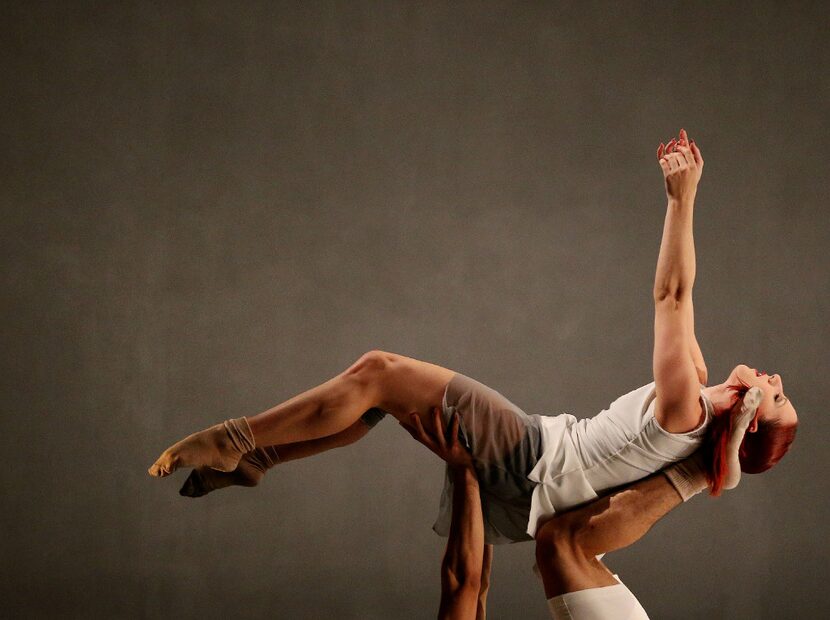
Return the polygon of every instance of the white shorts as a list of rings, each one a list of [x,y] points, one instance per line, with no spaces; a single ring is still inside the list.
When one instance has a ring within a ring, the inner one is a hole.
[[[548,599],[548,604],[553,620],[648,620],[647,614],[634,595],[621,581],[615,585],[588,589],[571,592]]]

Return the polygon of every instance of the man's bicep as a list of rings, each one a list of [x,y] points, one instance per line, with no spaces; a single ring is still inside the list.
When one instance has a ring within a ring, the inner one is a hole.
[[[697,426],[700,416],[698,373],[693,360],[689,339],[688,312],[683,300],[678,300],[670,297],[655,302],[655,313],[653,367],[656,393],[655,408],[655,417],[660,425],[669,432],[686,432],[692,430]]]

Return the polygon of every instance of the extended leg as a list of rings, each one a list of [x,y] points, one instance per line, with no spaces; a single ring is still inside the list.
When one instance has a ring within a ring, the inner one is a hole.
[[[153,476],[166,476],[180,467],[210,467],[224,471],[234,471],[243,455],[255,446],[267,446],[301,442],[336,434],[349,427],[367,410],[377,407],[408,423],[408,413],[417,412],[426,420],[431,407],[441,404],[444,388],[455,373],[445,368],[403,356],[372,350],[339,375],[261,414],[248,418],[238,418],[194,434],[168,448],[148,471]],[[232,430],[237,436],[228,438]]]
[[[371,351],[363,356],[345,371],[330,380],[271,409],[248,419],[257,445],[270,445],[308,440],[333,434],[344,429],[353,423],[368,409],[376,407],[391,413],[400,419],[408,419],[408,415],[416,411],[424,416],[436,405],[440,405],[444,388],[455,373],[448,369],[400,355],[378,351]]]

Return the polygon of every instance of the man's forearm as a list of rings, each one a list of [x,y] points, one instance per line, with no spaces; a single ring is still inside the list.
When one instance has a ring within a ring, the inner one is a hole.
[[[478,598],[476,620],[484,620],[486,617],[486,607],[487,595],[489,590],[490,576],[490,572],[492,564],[493,552],[493,544],[485,544],[484,549]]]
[[[475,471],[471,468],[452,468],[453,488],[453,503],[451,527],[442,566],[442,595],[439,618],[475,618],[479,601],[484,550],[484,537],[479,486]]]
[[[681,496],[664,475],[658,474],[623,488],[583,506],[556,515],[541,526],[536,535],[536,558],[548,598],[568,592],[615,584],[612,574],[595,559],[596,555],[625,547],[640,539],[658,520],[682,502]]]
[[[629,546],[644,536],[653,525],[674,508],[682,504],[682,499],[663,474],[657,473],[599,500],[582,512],[574,515],[579,523],[578,532],[579,541],[586,554],[595,555],[612,551]]]
[[[662,299],[669,296],[677,298],[690,295],[695,280],[695,252],[693,236],[693,221],[694,201],[692,197],[682,200],[670,199],[667,206],[663,233],[656,271],[654,286],[654,299]]]
[[[454,488],[451,528],[443,563],[445,575],[453,582],[466,583],[475,582],[475,587],[479,585],[483,557],[484,543],[483,524],[478,480],[474,471],[470,468],[457,468],[452,471]]]

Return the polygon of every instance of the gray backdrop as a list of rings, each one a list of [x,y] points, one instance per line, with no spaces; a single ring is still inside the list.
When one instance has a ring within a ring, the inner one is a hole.
[[[2,596],[4,609],[22,617],[229,618],[430,618],[436,614],[443,540],[432,534],[443,464],[388,419],[358,445],[274,469],[258,489],[228,489],[197,501],[178,497],[183,472],[160,482],[145,470],[172,441],[228,417],[253,414],[335,375],[370,348],[397,352],[451,367],[494,387],[530,413],[593,415],[619,395],[651,380],[652,285],[666,202],[654,148],[685,126],[707,159],[697,204],[697,332],[715,383],[740,361],[782,375],[801,420],[798,441],[781,465],[718,500],[701,497],[668,516],[640,544],[607,558],[655,618],[828,618],[826,473],[828,301],[827,145],[827,22],[819,3],[438,3],[437,2],[5,4],[2,19],[2,373]],[[532,572],[532,544],[497,548],[490,600],[492,618],[545,618],[545,596]]]

